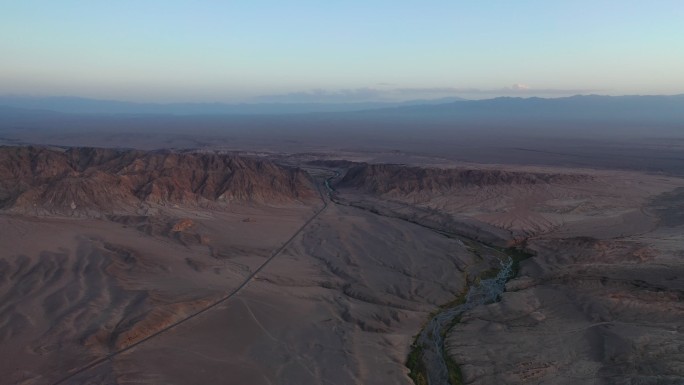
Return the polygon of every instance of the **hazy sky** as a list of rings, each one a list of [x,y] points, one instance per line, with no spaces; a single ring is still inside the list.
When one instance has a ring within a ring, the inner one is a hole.
[[[440,1],[364,0],[288,1],[278,0],[208,1],[148,0],[0,0],[0,94],[69,95],[142,101],[240,101],[245,100],[308,101],[344,101],[454,96],[478,98],[506,95],[560,95],[580,93],[619,94],[684,93],[684,0],[450,0]]]

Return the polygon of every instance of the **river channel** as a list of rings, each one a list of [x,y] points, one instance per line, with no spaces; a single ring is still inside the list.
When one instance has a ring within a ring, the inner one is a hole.
[[[506,281],[510,278],[513,272],[513,259],[509,257],[506,261],[501,261],[501,268],[494,278],[481,280],[479,284],[471,286],[465,298],[464,303],[443,309],[432,318],[418,336],[416,343],[427,377],[428,385],[446,385],[450,383],[444,340],[448,330],[455,320],[468,310],[480,305],[497,301],[504,290]]]

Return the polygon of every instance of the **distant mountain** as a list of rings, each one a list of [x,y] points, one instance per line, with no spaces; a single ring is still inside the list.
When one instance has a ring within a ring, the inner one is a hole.
[[[460,101],[445,104],[405,106],[362,112],[367,116],[402,118],[422,120],[431,119],[466,122],[471,121],[486,122],[547,121],[638,122],[677,123],[684,124],[684,94],[669,96],[660,95],[648,96],[616,96],[582,95],[549,99],[533,97],[526,98],[503,97],[484,100]]]
[[[214,115],[218,116],[261,115],[334,114],[329,116],[377,120],[398,119],[411,121],[470,122],[533,122],[554,121],[631,122],[684,123],[684,95],[621,96],[578,95],[569,97],[547,99],[535,97],[527,98],[505,97],[482,100],[467,100],[453,97],[440,99],[398,102],[320,103],[252,103],[236,104],[214,103],[172,103],[168,104],[140,103],[72,97],[44,97],[0,96],[0,113],[7,115],[25,114],[29,109],[33,115],[53,112],[74,114],[145,115]]]
[[[0,106],[36,110],[46,110],[65,113],[86,114],[122,114],[191,115],[245,115],[310,113],[325,112],[344,112],[396,107],[443,103],[466,100],[461,98],[454,97],[431,100],[418,100],[402,102],[369,102],[347,103],[242,103],[238,104],[216,103],[140,103],[120,101],[92,99],[66,96],[54,97],[0,96]]]

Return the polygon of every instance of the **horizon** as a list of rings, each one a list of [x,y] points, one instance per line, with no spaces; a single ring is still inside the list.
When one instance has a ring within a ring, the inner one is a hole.
[[[649,3],[584,0],[570,4],[550,4],[536,0],[489,4],[457,4],[438,0],[429,5],[382,1],[321,5],[306,1],[283,4],[267,0],[243,4],[192,3],[177,1],[136,3],[131,1],[85,5],[72,1],[56,3],[34,0],[8,4],[0,19],[0,44],[4,59],[0,66],[0,87],[5,93],[43,97],[66,96],[145,103],[330,103],[392,102],[457,97],[474,100],[502,97],[560,97],[581,94],[621,95],[684,94],[683,53],[675,49],[677,37],[684,35],[684,3],[672,0]],[[656,26],[643,20],[659,20]]]
[[[6,94],[0,94],[0,106],[4,106],[1,99],[32,100],[74,100],[121,103],[145,105],[157,105],[161,106],[174,105],[194,105],[242,105],[284,105],[288,104],[297,105],[333,105],[396,104],[416,102],[425,102],[425,104],[438,104],[473,101],[487,101],[499,99],[518,99],[522,100],[539,99],[547,100],[586,97],[622,98],[629,97],[677,97],[684,96],[684,92],[669,94],[609,94],[591,93],[551,96],[507,95],[476,98],[466,98],[456,95],[452,95],[434,98],[427,98],[398,100],[346,101],[337,102],[328,100],[312,101],[288,101],[284,100],[276,101],[254,100],[249,101],[225,102],[213,100],[205,101],[182,100],[176,101],[139,101],[128,99],[93,98],[80,95],[66,95]]]

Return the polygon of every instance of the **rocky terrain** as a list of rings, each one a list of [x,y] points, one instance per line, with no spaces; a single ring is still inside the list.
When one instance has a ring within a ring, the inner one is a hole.
[[[681,384],[684,378],[684,305],[684,265],[681,260],[682,243],[676,255],[665,252],[641,240],[598,240],[590,238],[576,238],[562,241],[532,240],[531,245],[537,256],[523,264],[519,277],[510,282],[500,302],[477,308],[462,317],[461,322],[452,329],[446,344],[453,360],[461,364],[464,383],[471,384],[503,383],[508,384],[543,383],[568,384]]]
[[[453,362],[459,365],[462,383],[467,384],[681,384],[684,380],[684,341],[681,321],[684,317],[684,246],[681,235],[684,225],[681,214],[683,198],[682,180],[663,175],[581,170],[564,173],[562,169],[543,170],[518,168],[514,172],[488,169],[431,169],[393,165],[354,165],[337,185],[339,197],[349,203],[388,215],[406,217],[406,212],[422,213],[411,220],[449,231],[449,223],[465,217],[507,230],[511,240],[519,240],[534,257],[524,261],[516,278],[509,282],[500,302],[475,308],[466,312],[448,333],[445,348]]]
[[[115,383],[277,383],[292,384],[329,382],[334,377],[345,383],[409,383],[404,361],[412,338],[429,312],[464,290],[467,274],[476,275],[496,264],[496,256],[478,253],[458,239],[451,239],[398,219],[383,218],[363,210],[330,204],[317,190],[325,185],[296,168],[278,166],[270,161],[210,153],[89,149],[12,148],[2,148],[2,212],[0,216],[0,299],[1,380],[2,384]]]
[[[307,175],[299,170],[282,168],[266,160],[211,153],[160,151],[151,152],[94,148],[72,148],[66,150],[36,147],[0,147],[0,209],[11,212],[43,215],[94,216],[128,213],[144,213],[151,208],[167,205],[219,208],[234,202],[275,204],[316,199],[317,195]]]
[[[209,152],[7,147],[0,152],[0,384],[325,384],[410,384],[416,378],[406,365],[415,337],[434,314],[463,296],[469,286],[497,269],[511,246],[524,248],[535,256],[521,262],[499,302],[467,309],[444,336],[450,362],[459,368],[462,383],[678,384],[682,377],[682,282],[684,180],[668,175],[606,170],[470,165],[426,166],[315,160],[311,157],[245,157]]]
[[[511,187],[523,185],[570,185],[593,179],[590,175],[584,174],[552,173],[494,170],[453,168],[449,169],[427,168],[395,164],[370,164],[365,163],[351,166],[343,178],[337,184],[342,187],[351,187],[361,189],[368,193],[418,200],[422,197],[426,197],[436,194],[444,195],[456,190],[470,188],[484,188],[492,186],[502,186]]]
[[[506,238],[523,239],[538,235],[565,237],[575,235],[618,236],[625,232],[642,232],[655,227],[658,220],[641,209],[654,196],[677,187],[678,179],[656,174],[643,174],[601,170],[490,166],[438,168],[375,164],[359,164],[352,167],[336,185],[345,198],[381,207],[410,206],[412,210],[421,210],[425,216],[440,214],[460,222],[475,221],[507,232]]]

